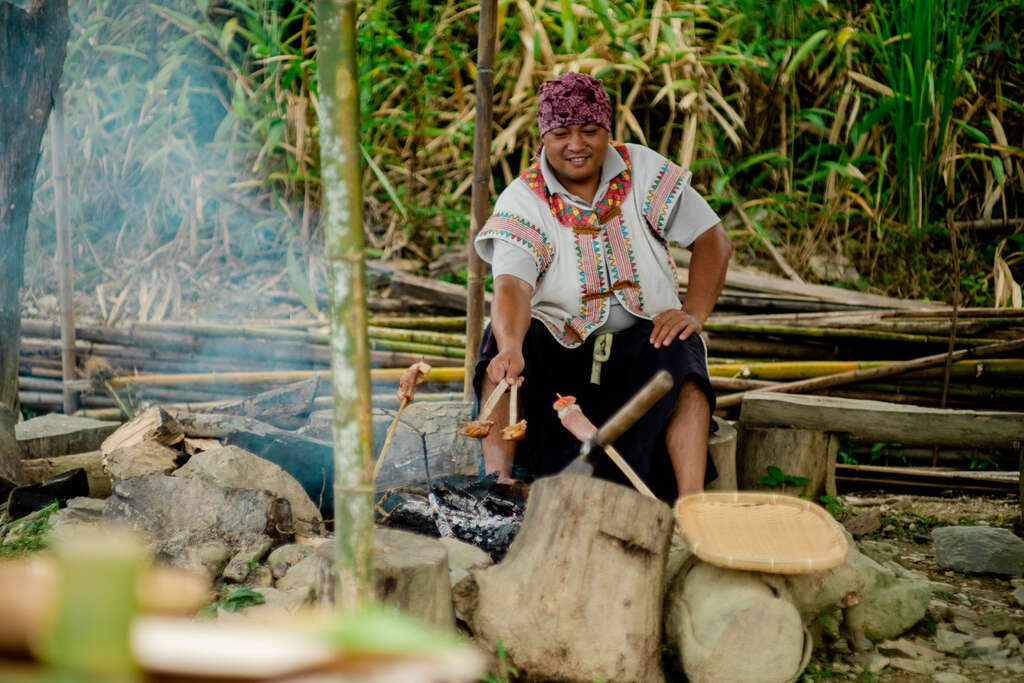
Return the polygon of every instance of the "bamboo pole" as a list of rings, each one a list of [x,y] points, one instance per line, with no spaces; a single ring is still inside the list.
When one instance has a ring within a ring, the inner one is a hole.
[[[356,32],[357,2],[353,0],[318,0],[318,74],[320,81],[320,152],[324,208],[325,241],[329,286],[329,314],[331,325],[331,372],[334,419],[334,507],[336,544],[335,559],[336,572],[335,603],[341,610],[351,610],[373,600],[373,482],[368,479],[372,466],[372,424],[364,246],[363,242],[359,102]]]
[[[704,324],[704,329],[711,333],[745,334],[762,336],[767,335],[802,337],[832,341],[840,339],[850,339],[908,343],[943,344],[948,343],[948,335],[911,334],[869,329],[814,327],[782,325],[721,323],[710,321]],[[985,345],[998,343],[1005,340],[989,338],[965,338],[960,339],[961,344]]]
[[[473,401],[473,377],[479,345],[482,337],[485,296],[484,288],[486,266],[474,248],[475,238],[489,215],[490,169],[490,151],[492,132],[493,87],[494,75],[493,71],[497,26],[497,0],[481,0],[478,26],[476,111],[474,140],[471,205],[471,229],[467,241],[468,263],[467,321],[466,325],[464,395],[466,401]]]
[[[948,354],[943,353],[875,368],[851,371],[753,390],[761,392],[773,392],[796,393],[805,392],[883,377],[893,376],[911,371],[940,365],[946,362],[947,356],[954,360],[981,357],[1014,351],[1024,347],[1024,337],[1012,341],[965,349]],[[741,404],[743,398],[748,392],[742,392],[725,396],[717,400],[717,408],[722,409]]]
[[[64,88],[58,87],[54,97],[54,105],[50,121],[51,153],[54,187],[54,205],[59,281],[59,292],[61,316],[60,333],[62,352],[62,374],[65,384],[63,391],[63,413],[70,416],[78,407],[78,396],[66,383],[75,379],[76,356],[75,351],[75,334],[73,300],[73,266],[70,227],[67,206],[69,193],[64,130]]]

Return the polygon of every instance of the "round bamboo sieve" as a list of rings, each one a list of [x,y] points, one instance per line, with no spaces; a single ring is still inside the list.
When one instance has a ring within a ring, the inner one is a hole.
[[[711,564],[727,568],[785,574],[808,573],[832,568],[843,563],[848,552],[848,542],[840,526],[823,508],[807,500],[780,494],[744,492],[715,492],[689,495],[678,500],[673,511],[677,530],[697,557]]]

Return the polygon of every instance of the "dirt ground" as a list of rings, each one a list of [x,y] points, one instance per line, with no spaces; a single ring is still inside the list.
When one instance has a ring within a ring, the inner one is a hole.
[[[900,668],[905,656],[877,643],[874,653],[891,660],[877,671],[864,670],[865,657],[856,655],[841,641],[817,649],[801,680],[808,682],[846,680],[911,683],[936,681],[985,683],[1024,680],[1024,669],[1016,670],[1017,665],[1024,666],[1019,648],[1006,652],[1006,645],[1024,637],[1024,610],[1013,597],[1014,588],[1007,578],[990,575],[968,575],[944,569],[937,564],[930,536],[931,530],[939,526],[981,524],[1011,529],[1020,535],[1020,506],[1016,496],[1006,497],[895,495],[883,492],[858,493],[840,496],[846,505],[841,517],[848,519],[865,512],[876,511],[881,515],[881,528],[856,539],[862,548],[877,541],[895,548],[895,561],[909,570],[923,572],[931,581],[949,585],[951,590],[934,590],[932,606],[924,619],[902,638],[936,652],[935,632],[940,625],[962,631],[977,627],[974,637],[990,634],[1004,639],[999,654],[980,654],[968,651],[944,654],[934,661],[934,673],[917,673]],[[884,661],[880,656],[873,661],[876,668]]]

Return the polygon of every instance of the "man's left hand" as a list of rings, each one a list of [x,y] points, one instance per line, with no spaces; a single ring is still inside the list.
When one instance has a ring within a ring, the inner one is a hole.
[[[651,344],[656,348],[670,345],[674,339],[684,340],[694,333],[699,334],[702,330],[702,323],[690,313],[680,309],[674,309],[660,313],[652,319],[653,329],[650,339]]]

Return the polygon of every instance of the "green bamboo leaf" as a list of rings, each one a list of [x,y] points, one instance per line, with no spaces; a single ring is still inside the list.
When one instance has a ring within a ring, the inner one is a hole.
[[[365,146],[361,146],[361,152],[368,165],[375,176],[384,188],[389,197],[404,219],[408,220],[408,214],[406,209],[397,194],[394,188],[384,173],[368,153]]]
[[[977,128],[968,124],[962,120],[955,118],[954,123],[976,140],[986,145],[991,144],[991,140],[984,132]]]
[[[238,29],[238,21],[237,17],[233,17],[224,24],[218,39],[218,45],[223,53],[227,53]]]
[[[560,0],[560,9],[563,40],[567,52],[572,53],[574,50],[574,45],[577,31],[576,26],[575,17],[573,13],[570,0]]]
[[[290,245],[286,250],[286,268],[290,285],[300,300],[314,315],[319,316],[319,310],[317,304],[316,299],[308,280],[299,264]]]
[[[1003,163],[1001,157],[997,156],[992,156],[990,159],[994,178],[999,186],[1003,186],[1005,182],[1005,172]]]
[[[827,29],[821,29],[815,33],[800,46],[787,66],[785,72],[786,76],[791,76],[799,65],[824,39],[829,33]]]

